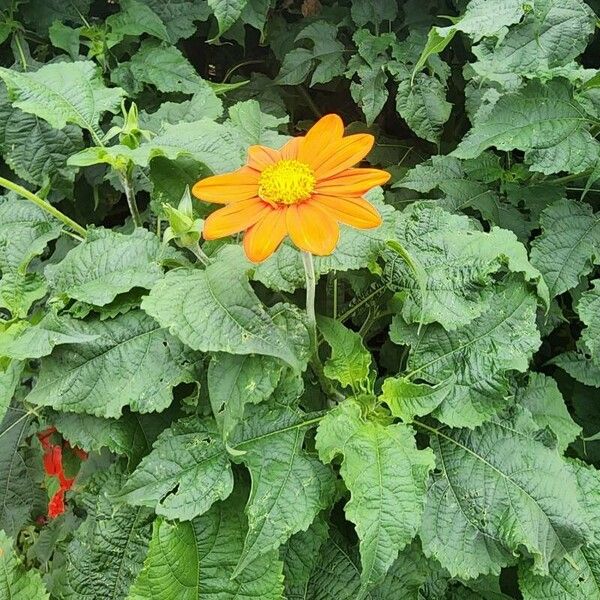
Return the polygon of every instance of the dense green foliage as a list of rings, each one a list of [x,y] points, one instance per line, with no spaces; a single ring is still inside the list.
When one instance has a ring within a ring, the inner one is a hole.
[[[502,600],[600,600],[600,23],[599,0],[0,0],[0,467],[0,597],[21,600]],[[318,359],[312,353],[305,306],[305,275],[301,255],[289,241],[262,265],[248,263],[236,237],[203,243],[202,221],[215,207],[189,198],[188,187],[204,176],[240,168],[252,143],[277,148],[330,111],[343,116],[348,132],[372,132],[378,141],[366,161],[393,174],[391,183],[368,194],[384,220],[374,231],[344,228],[334,254],[316,258]],[[66,463],[65,512],[52,519],[45,515],[59,485],[46,466],[49,427]]]

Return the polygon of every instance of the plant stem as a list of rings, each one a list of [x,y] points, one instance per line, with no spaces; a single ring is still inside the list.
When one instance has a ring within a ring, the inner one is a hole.
[[[322,113],[305,88],[300,84],[297,88],[304,100],[315,116],[318,120],[322,115]]]
[[[129,172],[119,171],[119,177],[123,186],[129,208],[135,227],[142,227],[143,225],[135,197],[135,193]]]
[[[318,357],[317,334],[317,329],[315,307],[316,280],[315,276],[313,258],[311,253],[302,251],[302,257],[306,280],[306,310],[311,340],[312,352]]]
[[[71,229],[79,234],[83,239],[87,234],[86,229],[67,216],[45,200],[34,194],[25,188],[7,179],[0,177],[0,186],[2,186],[13,191],[36,205],[62,222]]]
[[[196,242],[195,246],[189,246],[190,251],[197,257],[199,261],[203,263],[206,266],[210,265],[211,262],[209,257],[206,254],[200,247],[198,242]]]
[[[570,175],[547,181],[553,184],[570,182],[578,179],[582,179],[589,176],[593,172],[593,168],[588,170],[581,173]]]

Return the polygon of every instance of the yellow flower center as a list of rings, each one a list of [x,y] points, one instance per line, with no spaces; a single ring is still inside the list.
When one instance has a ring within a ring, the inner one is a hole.
[[[314,172],[308,164],[292,159],[285,159],[265,168],[260,175],[258,195],[266,202],[284,204],[293,204],[309,198],[315,187],[316,179]]]

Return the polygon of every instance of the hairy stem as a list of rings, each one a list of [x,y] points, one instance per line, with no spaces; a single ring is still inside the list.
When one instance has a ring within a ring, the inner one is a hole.
[[[209,257],[206,254],[200,247],[198,242],[193,246],[188,247],[191,251],[198,259],[201,262],[206,266],[210,265],[211,262]]]
[[[119,177],[124,189],[125,194],[129,208],[135,227],[142,227],[143,225],[137,204],[132,180],[129,172],[119,171]]]
[[[0,177],[0,185],[8,189],[13,191],[34,204],[46,212],[50,214],[62,222],[68,227],[79,234],[83,239],[87,234],[86,229],[67,216],[45,200],[34,194],[25,188],[7,179]]]

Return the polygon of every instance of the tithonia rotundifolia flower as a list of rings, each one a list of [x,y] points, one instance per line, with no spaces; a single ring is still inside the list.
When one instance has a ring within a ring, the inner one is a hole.
[[[372,188],[386,183],[390,176],[387,172],[376,169],[355,167],[370,151],[374,142],[373,136],[368,134],[344,135],[344,127],[340,116],[331,114],[321,118],[303,137],[293,138],[278,150],[258,145],[249,147],[247,164],[234,172],[209,177],[196,183],[193,188],[193,195],[202,200],[226,205],[209,215],[205,222],[203,234],[208,241],[244,231],[244,251],[252,262],[261,262],[271,256],[287,235],[300,250],[321,256],[331,254],[338,243],[340,223],[361,229],[375,228],[381,224],[381,218],[377,210],[362,196]]]

